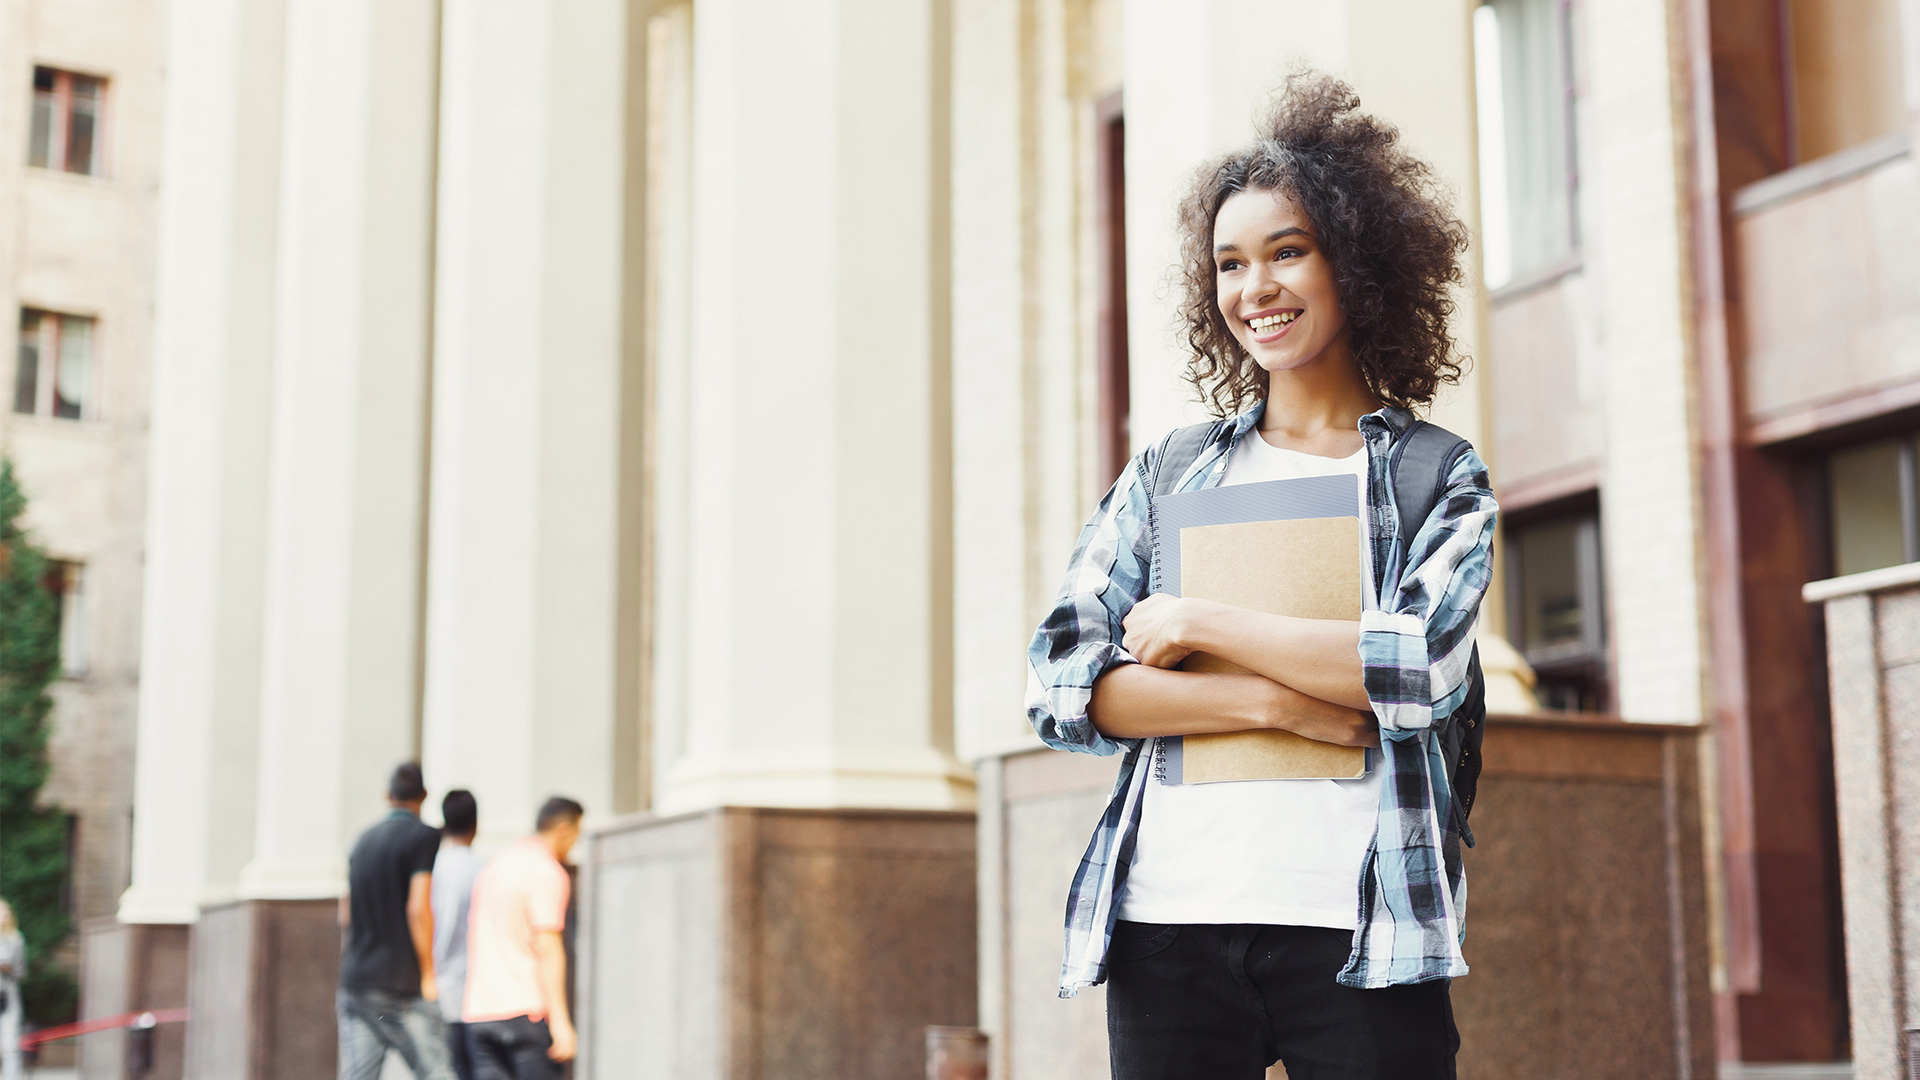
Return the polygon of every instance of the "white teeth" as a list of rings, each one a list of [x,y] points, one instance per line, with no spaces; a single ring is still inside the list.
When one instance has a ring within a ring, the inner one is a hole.
[[[1299,312],[1284,312],[1251,320],[1248,325],[1255,333],[1264,333],[1290,323],[1297,318]]]

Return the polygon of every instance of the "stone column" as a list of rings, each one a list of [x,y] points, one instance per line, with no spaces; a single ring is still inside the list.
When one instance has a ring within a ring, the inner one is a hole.
[[[1629,719],[1697,723],[1703,716],[1705,653],[1700,504],[1695,418],[1691,409],[1694,327],[1683,303],[1693,287],[1687,253],[1688,222],[1678,130],[1686,104],[1675,94],[1671,9],[1664,0],[1632,0],[1597,9],[1583,36],[1595,123],[1583,143],[1582,183],[1592,191],[1587,218],[1594,234],[1589,251],[1598,287],[1600,335],[1606,346],[1604,399],[1605,495],[1631,505],[1631,511],[1601,515],[1618,713]]]
[[[131,884],[120,900],[119,927],[92,927],[82,938],[85,1016],[187,1005],[187,958],[202,904],[231,900],[254,840],[260,630],[264,597],[266,505],[282,81],[283,0],[181,0],[169,9],[164,154],[161,177],[151,424]],[[83,1043],[81,1067],[88,1077],[119,1077],[126,1066],[122,1039],[99,1035]],[[183,1039],[177,1030],[159,1035],[154,1076],[158,1080],[182,1076]]]
[[[665,776],[658,815],[598,829],[581,849],[579,1007],[583,1037],[577,1075],[903,1075],[924,1065],[924,1028],[975,1022],[973,826],[971,773],[953,755],[946,4],[934,0],[698,0],[691,39],[690,319],[659,312],[655,478],[685,515],[662,520],[656,575],[658,669],[654,747]],[[687,26],[671,12],[656,28],[663,67]],[[674,1038],[646,1038],[635,1017],[669,1018]],[[664,120],[678,98],[664,69],[655,84]],[[677,325],[692,328],[687,349],[668,339]],[[679,163],[662,159],[648,170],[666,180]],[[913,940],[912,957],[874,943]],[[664,264],[656,304],[673,301]],[[671,132],[654,145],[670,156]]]
[[[187,1075],[321,1077],[332,1073],[332,985],[338,938],[332,902],[343,890],[346,851],[359,830],[380,816],[387,772],[416,753],[416,670],[425,424],[437,7],[426,0],[288,0],[274,316],[264,609],[260,641],[259,748],[253,853],[238,882],[241,903],[202,923],[193,939],[193,1009],[218,1023],[198,1023],[189,1034]]]
[[[1168,273],[1179,261],[1175,216],[1178,201],[1195,172],[1209,157],[1246,143],[1254,134],[1254,123],[1293,61],[1304,60],[1330,72],[1345,69],[1348,53],[1348,4],[1343,0],[1224,0],[1199,6],[1175,0],[1135,0],[1126,6],[1125,48],[1129,346],[1133,441],[1137,450],[1174,427],[1206,418],[1181,377],[1186,352],[1173,333],[1177,293],[1168,286]]]
[[[253,846],[260,625],[264,598],[266,483],[279,166],[282,0],[182,0],[171,8],[156,310],[156,330],[132,882],[118,912],[123,923],[192,923],[204,902],[231,898]]]
[[[943,6],[929,0],[777,3],[718,0],[699,6],[695,47],[691,376],[686,461],[692,544],[685,565],[660,565],[659,576],[684,578],[686,623],[656,631],[686,638],[685,717],[661,717],[664,752],[686,747],[669,773],[662,803],[669,810],[723,805],[969,807],[972,778],[952,754],[951,669],[950,415],[948,386],[947,35]]]
[[[1853,1074],[1861,1080],[1898,1080],[1920,1067],[1913,1032],[1920,1029],[1920,888],[1915,869],[1920,863],[1920,729],[1920,562],[1806,584],[1802,593],[1807,602],[1823,604],[1826,627],[1846,946]]]
[[[425,701],[425,760],[435,788],[466,786],[477,794],[483,838],[524,835],[542,799],[557,792],[580,799],[595,814],[637,809],[630,784],[641,763],[632,732],[615,755],[616,728],[638,722],[632,707],[616,716],[616,679],[643,659],[618,626],[622,561],[639,555],[637,539],[622,535],[622,422],[631,421],[622,396],[640,370],[628,361],[624,300],[628,183],[628,5],[612,0],[447,6],[441,90],[441,147]],[[629,779],[626,805],[615,805],[616,775]]]
[[[263,637],[258,835],[253,859],[242,875],[242,894],[253,899],[304,899],[339,895],[347,846],[383,809],[386,776],[396,763],[416,755],[417,655],[432,204],[436,6],[424,0],[289,0],[275,347],[266,603]]]
[[[1040,612],[1051,602],[1074,537],[1107,478],[1097,474],[1094,398],[1099,381],[1094,359],[1099,280],[1089,261],[1096,249],[1093,96],[1114,87],[1090,84],[1094,14],[1083,6],[1058,0],[982,0],[956,5],[953,13],[952,228],[952,342],[955,660],[954,703],[958,754],[966,760],[1038,743],[1024,717],[1025,646]]]

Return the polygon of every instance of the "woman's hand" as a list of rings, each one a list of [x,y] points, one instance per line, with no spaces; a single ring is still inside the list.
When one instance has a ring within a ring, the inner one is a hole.
[[[1181,618],[1186,600],[1163,593],[1154,593],[1137,602],[1123,620],[1124,633],[1122,645],[1133,656],[1143,664],[1153,667],[1175,669],[1194,650],[1180,643]]]
[[[1123,620],[1124,634],[1122,645],[1135,658],[1148,666],[1171,669],[1178,667],[1194,650],[1185,640],[1197,620],[1205,617],[1208,602],[1155,593],[1139,601]]]

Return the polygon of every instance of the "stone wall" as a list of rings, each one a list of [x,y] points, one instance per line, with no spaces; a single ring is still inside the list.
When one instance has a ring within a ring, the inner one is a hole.
[[[1803,593],[1809,601],[1824,603],[1826,617],[1853,1060],[1857,1080],[1893,1080],[1910,1075],[1902,1063],[1903,1029],[1920,1026],[1920,886],[1914,878],[1920,859],[1920,717],[1920,562],[1809,584]]]
[[[1593,719],[1494,719],[1486,740],[1485,767],[1472,822],[1480,844],[1467,855],[1470,892],[1465,953],[1473,972],[1454,985],[1454,1007],[1463,1042],[1458,1071],[1466,1080],[1708,1078],[1714,1075],[1696,729]],[[1006,1080],[1090,1080],[1108,1073],[1103,993],[1096,987],[1067,1002],[1055,999],[1065,891],[1112,784],[1117,761],[1041,750],[988,759],[981,767],[981,1024],[993,1040],[992,1076]]]
[[[635,816],[591,833],[582,847],[577,939],[576,1011],[582,1035],[577,1080],[643,1077],[665,1080],[807,1080],[816,1077],[877,1080],[923,1075],[926,1026],[971,1026],[975,1020],[974,822],[971,813],[725,808],[669,818]]]

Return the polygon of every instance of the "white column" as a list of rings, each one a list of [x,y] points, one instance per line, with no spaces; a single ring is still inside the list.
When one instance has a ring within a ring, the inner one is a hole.
[[[688,596],[685,755],[669,773],[665,809],[731,804],[950,808],[971,804],[971,775],[952,756],[950,650],[947,387],[946,32],[932,0],[702,0],[695,12],[693,321],[689,478],[692,546],[685,566],[660,565],[660,575],[684,575]]]
[[[1594,130],[1581,147],[1593,151],[1581,177],[1592,187],[1593,233],[1588,248],[1601,297],[1599,331],[1605,353],[1605,484],[1601,519],[1618,712],[1627,719],[1692,723],[1703,719],[1705,648],[1699,474],[1691,400],[1693,327],[1683,300],[1690,294],[1687,223],[1678,126],[1684,122],[1673,73],[1670,6],[1662,0],[1624,0],[1592,8],[1584,37]]]
[[[953,384],[956,626],[955,705],[960,753],[968,759],[1026,744],[1035,739],[1023,717],[1024,666],[1019,653],[1031,631],[1031,578],[1058,568],[1066,553],[1057,534],[1034,553],[1028,489],[1036,457],[1025,438],[1040,404],[1029,400],[1028,370],[1039,358],[1032,355],[1026,299],[1031,271],[1026,241],[1032,210],[1026,198],[1034,163],[1025,153],[1028,112],[1022,69],[1029,28],[1022,0],[979,0],[954,7],[953,184]]]
[[[1176,426],[1206,417],[1182,378],[1187,350],[1174,334],[1177,291],[1168,286],[1168,272],[1179,263],[1175,210],[1194,174],[1209,158],[1251,141],[1259,117],[1293,61],[1302,59],[1333,73],[1343,70],[1347,62],[1348,14],[1346,0],[1216,0],[1199,6],[1182,0],[1129,0],[1126,7],[1125,52],[1129,344],[1132,440],[1137,451]]]
[[[474,790],[484,836],[524,835],[544,797],[565,793],[600,814],[615,809],[616,670],[642,658],[618,653],[617,610],[621,544],[621,427],[626,364],[623,247],[627,194],[628,40],[627,5],[613,0],[531,0],[515,4],[453,3],[446,8],[443,52],[439,252],[436,320],[425,730],[426,773],[436,785]]]
[[[120,902],[123,922],[191,922],[202,903],[230,897],[253,847],[260,626],[264,591],[266,476],[280,135],[282,0],[176,0],[170,10],[159,248],[136,777],[132,884]]]
[[[254,860],[243,873],[242,894],[254,898],[310,898],[339,893],[346,852],[357,831],[380,814],[388,771],[414,754],[431,220],[436,5],[425,0],[289,0],[266,609],[263,641],[258,835]]]

